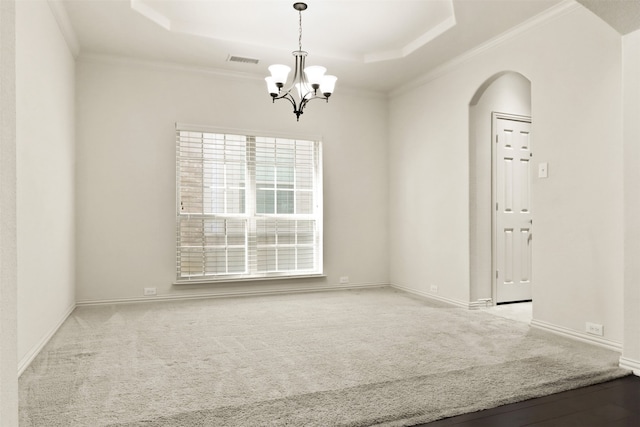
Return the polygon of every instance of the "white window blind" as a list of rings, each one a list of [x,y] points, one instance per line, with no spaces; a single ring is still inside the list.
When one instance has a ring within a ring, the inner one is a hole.
[[[177,211],[177,281],[212,281],[322,274],[322,199],[321,144],[317,141],[203,131],[182,125],[176,125]]]

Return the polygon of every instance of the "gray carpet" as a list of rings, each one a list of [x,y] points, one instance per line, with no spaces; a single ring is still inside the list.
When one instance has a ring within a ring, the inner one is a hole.
[[[20,379],[20,426],[407,426],[618,378],[630,373],[617,367],[617,353],[531,329],[525,324],[488,314],[428,302],[391,289],[376,289],[276,296],[85,307],[77,308]]]

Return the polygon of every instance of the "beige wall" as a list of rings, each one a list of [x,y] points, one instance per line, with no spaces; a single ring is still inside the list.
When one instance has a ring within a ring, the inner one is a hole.
[[[624,322],[625,328],[623,357],[630,366],[640,375],[640,224],[639,220],[640,216],[640,119],[640,62],[640,30],[623,37],[623,63],[624,153],[625,240],[624,315]]]
[[[519,72],[530,80],[536,163],[549,161],[549,179],[534,181],[535,225],[533,265],[534,291],[534,317],[539,323],[582,335],[587,321],[604,324],[606,342],[621,345],[623,330],[622,307],[623,235],[622,231],[621,36],[584,8],[574,5],[564,13],[468,58],[437,78],[395,95],[390,102],[390,225],[391,247],[390,268],[391,282],[421,293],[430,294],[430,284],[438,285],[438,297],[464,303],[470,302],[469,263],[469,102],[478,88],[490,77],[502,71]]]
[[[104,58],[85,58],[78,62],[76,86],[78,119],[77,130],[77,301],[82,302],[143,298],[143,287],[156,287],[159,297],[298,289],[337,286],[341,276],[348,276],[352,285],[388,284],[388,231],[387,114],[386,99],[382,96],[350,93],[339,86],[328,104],[318,101],[310,103],[298,123],[287,102],[272,104],[262,80],[232,78],[204,72]],[[172,286],[175,274],[175,122],[234,129],[282,133],[294,136],[319,135],[323,141],[324,164],[324,267],[327,278],[209,285]]]
[[[0,426],[14,426],[18,424],[18,377],[16,368],[17,364],[17,268],[16,227],[16,158],[15,154],[16,144],[15,47],[16,49],[15,1],[0,1],[0,94],[0,167]]]
[[[17,178],[18,307],[18,356],[21,367],[31,359],[75,305],[74,294],[75,255],[74,246],[74,73],[75,63],[47,1],[19,1],[16,8]]]

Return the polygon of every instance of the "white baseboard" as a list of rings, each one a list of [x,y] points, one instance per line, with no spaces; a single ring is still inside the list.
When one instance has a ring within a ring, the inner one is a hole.
[[[635,360],[623,357],[620,357],[619,364],[620,367],[624,369],[628,369],[632,371],[633,371],[634,375],[639,376],[640,376],[640,361]]]
[[[622,343],[617,342],[605,339],[601,337],[595,336],[545,322],[533,319],[530,326],[560,335],[573,339],[603,347],[616,352],[622,352]],[[390,287],[415,295],[429,299],[446,303],[458,307],[472,310],[487,307],[487,301],[466,302],[455,300],[443,297],[430,293],[414,289],[401,285],[391,283]],[[632,369],[636,375],[640,375],[640,362],[634,361],[627,359],[621,358],[620,364],[627,369]]]
[[[452,299],[440,296],[436,294],[418,290],[401,285],[395,284],[388,285],[389,286],[405,292],[437,301],[442,302],[470,310],[478,310],[493,306],[491,299],[484,299],[472,302],[462,301]]]
[[[77,306],[73,303],[66,311],[56,325],[51,329],[48,332],[18,363],[18,376],[19,378],[27,368],[44,347],[58,330],[70,315]]]
[[[580,332],[567,328],[551,324],[546,322],[533,319],[531,322],[531,327],[537,328],[570,338],[602,347],[618,352],[622,352],[622,343],[616,342],[585,333]]]
[[[390,287],[415,295],[426,298],[456,306],[457,307],[468,309],[474,309],[478,307],[472,307],[472,303],[460,301],[436,295],[436,294],[426,292],[418,290],[401,285],[395,284],[391,284]]]
[[[493,307],[494,305],[491,299],[484,299],[482,300],[475,301],[467,303],[469,304],[469,309],[474,310],[478,310],[486,308]]]
[[[143,302],[171,301],[196,299],[228,298],[233,297],[256,296],[263,296],[284,294],[314,292],[345,290],[352,290],[370,288],[377,288],[390,286],[387,284],[346,284],[342,285],[322,286],[308,286],[296,288],[290,288],[259,290],[255,289],[249,290],[220,291],[195,294],[171,294],[139,297],[97,300],[80,300],[76,302],[76,306],[85,306],[111,304],[138,303]]]

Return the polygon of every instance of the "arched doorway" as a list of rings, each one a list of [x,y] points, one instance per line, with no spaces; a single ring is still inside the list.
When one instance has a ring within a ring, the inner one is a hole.
[[[492,146],[495,139],[492,121],[495,113],[504,113],[508,115],[523,117],[531,117],[531,83],[527,78],[517,72],[505,71],[496,74],[487,79],[478,89],[469,103],[469,172],[470,254],[470,305],[479,307],[496,303],[493,234],[493,226],[495,207],[493,199],[492,157],[493,153]]]

